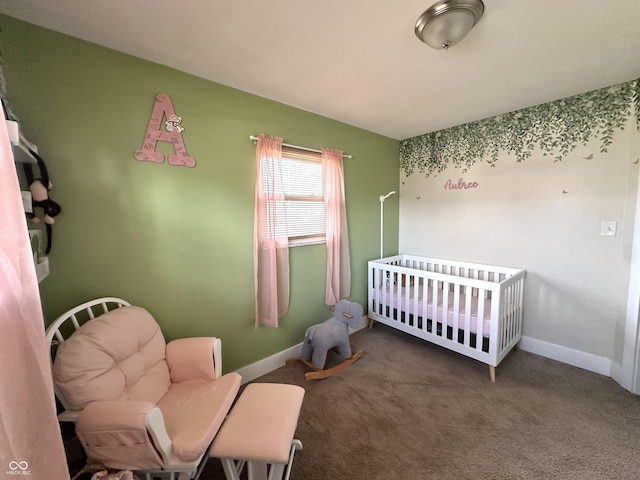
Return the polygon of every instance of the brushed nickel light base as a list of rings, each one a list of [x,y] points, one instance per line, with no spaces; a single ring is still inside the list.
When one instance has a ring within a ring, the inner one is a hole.
[[[415,26],[415,34],[422,41],[433,48],[446,50],[463,39],[481,18],[484,12],[484,5],[482,0],[442,0],[429,7],[418,19]]]

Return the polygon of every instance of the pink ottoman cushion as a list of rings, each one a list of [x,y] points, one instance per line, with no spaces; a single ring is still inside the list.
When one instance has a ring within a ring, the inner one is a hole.
[[[210,450],[210,456],[240,460],[250,460],[271,463],[287,464],[304,396],[304,388],[295,385],[260,383],[254,383],[246,387],[216,437]]]

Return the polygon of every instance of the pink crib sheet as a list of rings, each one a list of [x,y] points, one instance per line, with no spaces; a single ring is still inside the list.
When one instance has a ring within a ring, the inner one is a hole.
[[[394,285],[381,288],[376,292],[374,287],[371,293],[375,302],[378,298],[380,303],[387,307],[393,308],[420,317],[424,317],[423,289],[421,284],[416,290],[413,286],[398,288]],[[434,318],[433,306],[434,294],[433,287],[428,287],[427,292],[426,318],[442,324],[445,312],[443,309],[444,293],[441,289],[436,289],[437,295],[437,317]],[[469,331],[477,334],[478,312],[478,296],[471,296],[469,312],[470,322]],[[462,292],[457,293],[459,298],[458,329],[465,330],[467,315],[466,295]],[[490,333],[490,313],[491,307],[490,300],[485,299],[482,315],[482,335],[488,337]],[[446,312],[447,324],[453,328],[455,319],[454,302],[455,292],[449,291]],[[414,293],[417,289],[418,295],[417,310],[414,298]],[[405,293],[408,289],[409,297],[408,307]]]

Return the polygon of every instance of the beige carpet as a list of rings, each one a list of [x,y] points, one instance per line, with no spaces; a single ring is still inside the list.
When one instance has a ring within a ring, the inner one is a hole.
[[[283,367],[255,381],[299,384],[306,392],[296,436],[305,446],[296,455],[291,479],[457,479],[640,479],[640,397],[633,395],[608,378],[522,351],[512,351],[497,369],[497,382],[490,383],[488,366],[376,323],[372,330],[361,330],[351,336],[352,350],[364,350],[364,357],[339,375],[320,381],[305,381],[304,374],[308,369],[302,365]],[[224,479],[218,459],[210,459],[201,480]],[[335,356],[329,360],[334,363],[339,359]]]

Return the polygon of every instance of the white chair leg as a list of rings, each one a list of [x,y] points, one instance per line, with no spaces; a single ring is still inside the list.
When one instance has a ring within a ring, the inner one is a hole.
[[[283,480],[289,480],[295,453],[296,450],[301,450],[303,447],[301,441],[297,439],[293,439],[290,453],[289,462],[288,461],[286,472]]]

